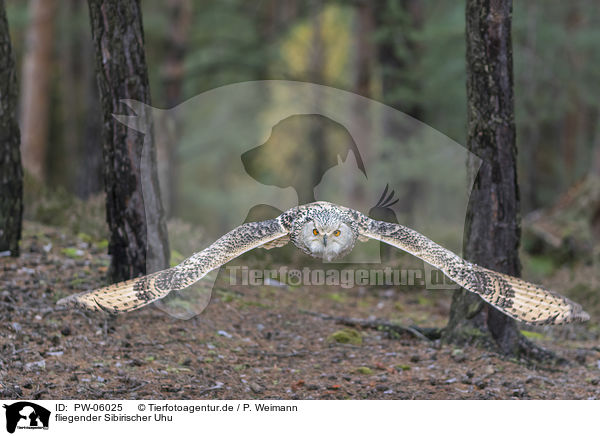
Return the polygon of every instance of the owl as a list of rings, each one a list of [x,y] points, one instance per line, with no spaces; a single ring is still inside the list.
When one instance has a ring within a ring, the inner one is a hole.
[[[355,210],[324,201],[320,201],[293,208],[270,220],[242,224],[220,238],[205,249],[193,255],[175,267],[95,290],[72,295],[59,301],[59,305],[76,307],[113,313],[132,311],[164,297],[171,292],[184,289],[219,267],[248,251],[260,247],[268,249],[284,246],[290,242],[308,255],[330,261],[344,256],[352,250],[356,243],[374,239],[410,253],[438,269],[463,288],[478,295],[497,309],[516,320],[539,325],[588,321],[589,316],[579,305],[560,295],[518,278],[490,270],[467,261],[415,231],[399,224],[375,220]]]

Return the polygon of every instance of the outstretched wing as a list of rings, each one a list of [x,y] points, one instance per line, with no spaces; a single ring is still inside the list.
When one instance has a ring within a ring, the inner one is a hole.
[[[520,321],[532,324],[560,324],[589,320],[589,315],[577,304],[564,297],[521,279],[493,271],[468,262],[419,233],[401,225],[374,220],[364,217],[361,232],[364,236],[384,242],[407,252],[419,258],[440,270],[452,280],[467,290],[476,293],[489,303],[504,313]]]
[[[106,287],[69,296],[58,301],[59,305],[80,307],[89,310],[97,311],[101,310],[113,313],[131,311],[164,297],[172,291],[184,289],[205,276],[206,274],[248,251],[265,245],[270,246],[277,246],[287,242],[288,232],[281,223],[280,218],[270,220],[243,224],[223,236],[204,250],[193,255],[178,265],[174,267],[131,280],[114,284]]]

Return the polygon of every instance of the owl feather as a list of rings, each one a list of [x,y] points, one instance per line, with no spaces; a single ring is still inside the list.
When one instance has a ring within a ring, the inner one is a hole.
[[[175,267],[98,289],[69,296],[59,301],[59,305],[76,307],[113,313],[132,311],[164,297],[171,292],[184,289],[202,278],[208,273],[250,250],[261,247],[269,249],[285,245],[289,241],[310,255],[312,245],[306,241],[306,226],[315,226],[313,231],[318,234],[317,227],[336,229],[336,225],[344,223],[352,233],[351,237],[346,239],[348,245],[339,249],[342,255],[353,248],[355,242],[371,239],[378,240],[416,256],[436,268],[465,289],[478,295],[490,304],[507,315],[525,323],[540,325],[588,321],[590,316],[579,305],[560,295],[516,277],[493,271],[469,262],[417,232],[399,224],[374,220],[355,210],[326,202],[317,202],[292,208],[275,219],[252,223],[246,223],[229,232],[205,249],[193,255]]]

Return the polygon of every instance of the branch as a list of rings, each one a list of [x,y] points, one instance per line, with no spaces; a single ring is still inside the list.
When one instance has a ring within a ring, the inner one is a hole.
[[[301,313],[307,314],[325,320],[332,320],[339,324],[348,326],[365,328],[391,332],[398,334],[408,333],[422,340],[429,341],[440,338],[440,329],[434,328],[422,328],[415,326],[406,326],[381,320],[368,320],[356,318],[342,317],[330,315],[304,310],[300,310]]]

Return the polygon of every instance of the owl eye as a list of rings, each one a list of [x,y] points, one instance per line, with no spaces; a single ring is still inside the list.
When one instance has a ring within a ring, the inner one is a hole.
[[[316,229],[313,229],[313,233],[316,237],[319,233]]]
[[[341,233],[340,230],[337,230],[333,233],[335,237],[340,236]]]

